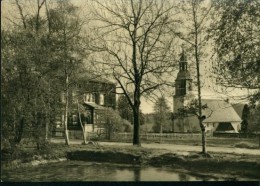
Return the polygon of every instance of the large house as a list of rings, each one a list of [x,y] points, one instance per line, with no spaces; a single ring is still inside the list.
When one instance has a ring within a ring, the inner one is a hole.
[[[241,127],[241,123],[242,121],[240,117],[229,102],[228,99],[222,99],[210,97],[205,97],[202,93],[202,105],[205,105],[206,108],[202,110],[202,114],[204,117],[203,123],[207,132],[211,133],[216,132],[234,133],[238,133]],[[173,100],[173,109],[174,113],[178,113],[180,109],[186,107],[196,98],[196,94],[192,90],[192,78],[188,69],[187,66],[188,63],[184,52],[182,52],[179,64],[179,71],[175,83],[175,94]],[[174,123],[174,132],[196,132],[200,131],[199,122],[197,116],[193,115],[189,115],[185,117],[179,117],[175,118]]]
[[[84,77],[79,78],[69,90],[69,98],[68,123],[69,137],[78,137],[82,136],[80,121],[81,121],[84,127],[87,134],[95,131],[96,128],[101,127],[98,119],[102,113],[103,114],[106,107],[116,109],[116,88],[115,84],[105,79],[99,77],[91,78],[87,76],[82,76]],[[58,113],[56,114],[55,123],[53,134],[55,136],[63,136],[64,127],[65,103],[65,92],[61,92],[61,97],[59,103]]]

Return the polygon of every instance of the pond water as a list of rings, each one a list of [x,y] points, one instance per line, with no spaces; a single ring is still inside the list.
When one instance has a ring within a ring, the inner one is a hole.
[[[46,181],[101,181],[216,181],[220,179],[212,177],[207,176],[195,175],[184,170],[179,170],[177,171],[169,168],[159,167],[161,168],[151,167],[144,167],[129,165],[118,164],[104,163],[86,162],[80,161],[67,161],[63,162],[41,165],[27,168],[21,168],[14,170],[6,172],[2,172],[2,181]]]

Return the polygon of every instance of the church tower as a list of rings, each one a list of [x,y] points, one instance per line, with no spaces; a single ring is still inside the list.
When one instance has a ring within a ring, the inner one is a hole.
[[[179,63],[179,73],[178,71],[177,77],[175,81],[175,93],[173,103],[174,103],[173,108],[174,113],[177,113],[179,108],[183,108],[184,106],[188,104],[188,103],[192,98],[192,79],[189,71],[188,70],[188,64],[187,59],[185,55],[184,51],[182,51]]]

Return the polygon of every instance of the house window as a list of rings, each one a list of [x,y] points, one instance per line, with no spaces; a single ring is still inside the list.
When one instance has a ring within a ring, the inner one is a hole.
[[[77,125],[77,116],[76,115],[72,115],[72,125]]]
[[[87,102],[87,94],[84,94],[83,97],[84,102]]]
[[[77,103],[77,101],[76,92],[74,90],[72,93],[72,101],[73,103]]]
[[[84,93],[84,102],[94,102],[95,100],[94,99],[94,95],[90,93],[86,93],[85,95]]]
[[[92,124],[93,122],[92,113],[89,109],[88,111],[87,109],[85,117],[85,122],[88,124]]]
[[[64,115],[62,113],[61,118],[61,127],[63,125],[65,120],[64,119]]]
[[[61,102],[64,103],[66,102],[66,97],[64,92],[62,93],[61,94]]]
[[[100,99],[100,105],[104,105],[104,94],[100,94],[99,101]]]

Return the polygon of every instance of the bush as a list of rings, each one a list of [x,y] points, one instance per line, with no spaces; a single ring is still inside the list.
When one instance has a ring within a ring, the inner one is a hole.
[[[132,132],[133,131],[133,127],[129,121],[124,119],[122,119],[122,123],[123,127],[124,127],[123,132]]]
[[[143,133],[151,132],[152,130],[153,125],[151,124],[143,124],[145,125],[141,125],[140,128],[140,132]]]

